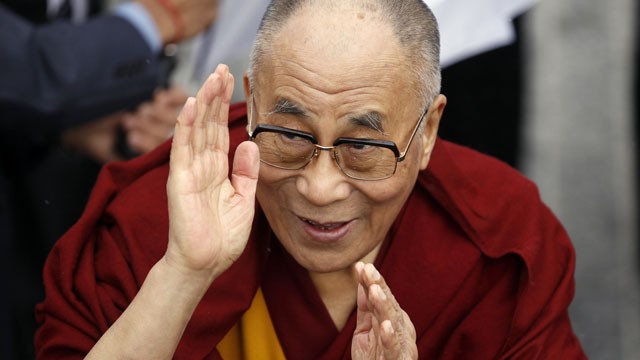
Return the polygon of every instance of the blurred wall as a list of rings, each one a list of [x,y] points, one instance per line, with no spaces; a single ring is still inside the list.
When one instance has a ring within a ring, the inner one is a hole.
[[[527,119],[523,135],[525,143],[522,164],[525,172],[538,183],[543,198],[564,224],[574,243],[577,252],[576,295],[571,310],[573,326],[590,359],[640,359],[640,298],[638,294],[638,217],[635,190],[635,157],[633,122],[633,76],[635,68],[633,59],[635,0],[568,0],[562,1],[542,0],[533,11],[526,26],[529,46],[525,53],[527,73],[525,114]]]

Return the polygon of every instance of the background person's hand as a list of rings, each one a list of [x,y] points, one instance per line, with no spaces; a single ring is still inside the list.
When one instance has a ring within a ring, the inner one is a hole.
[[[227,66],[221,64],[204,84],[195,98],[189,98],[178,118],[171,151],[170,168],[167,188],[169,211],[169,242],[165,260],[173,268],[191,274],[203,274],[212,280],[227,269],[240,255],[246,246],[254,214],[255,194],[259,168],[258,146],[250,142],[241,143],[236,150],[231,181],[228,174],[229,165],[228,160],[229,143],[228,122],[229,105],[234,84],[233,78]]]
[[[402,310],[382,277],[372,264],[364,264],[360,262],[355,265],[359,281],[357,301],[357,323],[352,342],[352,356],[353,360],[378,359],[418,359],[415,328],[406,312]]]
[[[81,154],[101,164],[111,161],[123,160],[116,150],[116,145],[122,117],[124,113],[118,112],[90,122],[69,129],[63,132],[61,136],[61,143],[64,147]]]
[[[177,42],[194,36],[202,31],[211,24],[218,14],[218,0],[136,0],[146,8],[156,24],[160,33],[163,43]]]
[[[152,101],[143,103],[137,108],[135,112],[125,114],[122,119],[122,125],[126,133],[127,144],[134,152],[143,154],[149,152],[169,138],[173,131],[178,113],[187,99],[187,93],[181,87],[170,87],[172,88],[156,91]]]

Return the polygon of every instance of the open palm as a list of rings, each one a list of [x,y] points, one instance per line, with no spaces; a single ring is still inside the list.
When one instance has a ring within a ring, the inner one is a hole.
[[[228,157],[229,147],[228,120],[229,104],[233,90],[234,79],[225,65],[220,65],[207,80],[194,98],[188,99],[178,118],[171,151],[170,170],[167,188],[169,211],[169,242],[166,258],[170,263],[188,271],[208,271],[217,276],[225,270],[239,257],[246,245],[254,213],[255,191],[259,167],[258,150],[254,143],[246,142],[239,145],[236,151],[231,179],[228,175],[229,165]]]

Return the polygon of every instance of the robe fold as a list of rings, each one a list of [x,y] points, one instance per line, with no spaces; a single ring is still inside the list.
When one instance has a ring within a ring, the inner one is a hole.
[[[436,143],[428,168],[420,173],[414,189],[387,236],[375,262],[399,304],[408,314],[416,328],[420,359],[584,359],[585,355],[572,330],[567,311],[574,292],[574,251],[565,231],[547,207],[542,203],[534,185],[508,166],[471,150],[439,139]],[[132,301],[150,269],[165,254],[168,238],[168,217],[166,190],[170,141],[151,153],[128,162],[109,164],[103,168],[82,218],[58,241],[49,256],[44,271],[46,298],[37,308],[36,313],[40,326],[35,339],[38,358],[82,358]],[[343,329],[337,329],[307,273],[282,247],[258,207],[247,247],[236,263],[213,283],[194,312],[175,354],[175,359],[219,359],[215,346],[238,321],[249,306],[259,287],[262,291],[278,338],[287,359],[350,359],[352,335],[356,324],[355,310]],[[230,109],[231,160],[236,145],[246,139],[246,106],[238,103]]]

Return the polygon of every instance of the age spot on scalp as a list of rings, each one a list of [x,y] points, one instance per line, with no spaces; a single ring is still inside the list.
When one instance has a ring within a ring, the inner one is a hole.
[[[365,18],[365,14],[361,12],[357,14],[357,18],[361,20]]]

